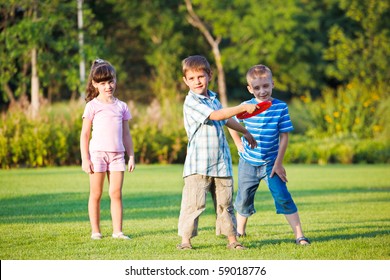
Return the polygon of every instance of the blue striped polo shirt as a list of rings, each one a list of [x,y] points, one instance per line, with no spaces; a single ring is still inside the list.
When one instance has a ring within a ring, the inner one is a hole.
[[[183,178],[193,174],[197,174],[215,177],[228,177],[232,176],[232,169],[231,156],[229,146],[225,136],[223,127],[227,121],[214,121],[209,119],[210,114],[214,111],[222,108],[221,104],[216,97],[215,92],[208,91],[209,97],[194,93],[190,91],[186,97],[183,108],[185,129],[188,137],[187,153],[184,165]]]
[[[258,146],[254,149],[251,149],[247,141],[244,137],[241,138],[243,143],[244,152],[239,152],[240,157],[253,166],[260,166],[268,162],[274,162],[278,154],[279,144],[279,137],[280,133],[284,133],[292,131],[294,129],[289,115],[287,103],[273,98],[271,107],[262,113],[247,119],[241,120],[235,119],[244,124],[246,128],[253,136],[256,140]],[[246,104],[257,104],[258,102],[254,97],[253,99],[243,102]]]

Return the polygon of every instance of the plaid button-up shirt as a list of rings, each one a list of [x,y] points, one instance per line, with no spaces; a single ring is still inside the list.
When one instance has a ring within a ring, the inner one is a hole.
[[[204,175],[214,177],[228,177],[232,176],[232,167],[230,150],[224,132],[223,127],[227,121],[213,121],[208,118],[213,111],[223,108],[221,104],[216,97],[214,92],[208,90],[209,98],[202,95],[196,94],[190,91],[185,99],[183,111],[184,115],[184,123],[188,138],[187,153],[184,168],[183,177],[195,174]]]

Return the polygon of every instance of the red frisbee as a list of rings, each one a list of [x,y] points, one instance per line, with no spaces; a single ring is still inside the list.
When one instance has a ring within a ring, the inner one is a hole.
[[[246,119],[259,114],[263,112],[269,108],[272,104],[272,102],[270,101],[265,101],[257,104],[257,109],[252,113],[251,114],[247,112],[243,112],[236,115],[237,118],[240,119]]]

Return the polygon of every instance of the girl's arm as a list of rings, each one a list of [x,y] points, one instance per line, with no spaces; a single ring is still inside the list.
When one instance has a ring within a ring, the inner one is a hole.
[[[90,159],[89,146],[90,134],[92,125],[92,121],[86,118],[83,118],[82,131],[81,130],[80,141],[80,146],[82,165],[82,170],[87,173],[89,174],[93,174],[94,170],[93,165]]]
[[[282,181],[287,182],[287,177],[286,172],[283,166],[283,161],[285,153],[287,149],[288,141],[288,133],[280,133],[280,137],[278,154],[276,159],[272,170],[270,176],[271,178],[276,173],[281,179]]]
[[[132,137],[130,131],[128,121],[123,121],[123,142],[126,152],[129,157],[128,167],[128,171],[131,172],[135,169],[135,164],[134,153]]]

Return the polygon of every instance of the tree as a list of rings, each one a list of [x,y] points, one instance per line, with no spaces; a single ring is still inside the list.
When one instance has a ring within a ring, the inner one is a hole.
[[[241,74],[240,81],[246,84],[245,73],[250,67],[256,64],[264,64],[270,67],[274,73],[275,86],[278,91],[289,92],[293,94],[300,94],[306,90],[318,89],[323,83],[321,72],[322,51],[326,42],[326,36],[321,28],[321,4],[316,1],[286,0],[274,0],[252,1],[234,0],[236,8],[239,12],[231,23],[230,42],[224,51],[225,65],[228,71],[236,70]]]
[[[324,58],[331,62],[327,68],[327,74],[345,84],[355,79],[368,86],[375,86],[382,83],[387,83],[390,79],[390,74],[388,66],[390,63],[390,4],[388,1],[376,0],[360,1],[352,0],[342,0],[335,3],[343,12],[345,19],[343,22],[332,25],[329,31],[329,47],[324,54]]]
[[[37,111],[39,99],[46,95],[50,98],[54,95],[61,95],[61,89],[76,92],[80,84],[77,68],[79,57],[77,38],[77,23],[76,16],[77,10],[75,1],[70,3],[57,0],[31,1],[25,0],[23,1],[8,1],[1,3],[0,56],[0,80],[1,86],[0,91],[4,93],[3,100],[13,103],[27,99],[28,93],[28,85],[31,85],[31,101],[35,110]],[[103,50],[102,41],[97,34],[102,25],[94,20],[93,15],[88,8],[85,8],[86,33],[88,34],[85,52],[87,59],[95,58],[99,49]]]
[[[222,36],[219,34],[214,37],[212,33],[208,28],[204,22],[202,21],[194,10],[191,0],[185,0],[186,8],[188,12],[187,20],[190,24],[199,29],[211,47],[212,52],[214,56],[218,72],[218,91],[222,105],[226,107],[228,105],[226,85],[225,74],[222,61],[222,58],[219,46],[222,40]]]
[[[326,31],[321,21],[326,16],[321,13],[323,3],[317,1],[293,0],[264,0],[260,1],[248,0],[215,1],[209,2],[205,5],[203,1],[191,0],[185,0],[190,12],[193,4],[194,8],[189,17],[190,22],[199,28],[206,38],[213,51],[217,66],[228,78],[230,90],[235,87],[245,88],[245,75],[248,69],[255,64],[267,64],[275,72],[276,90],[294,94],[301,94],[307,90],[319,90],[325,83],[324,69],[325,65],[322,58],[322,52],[326,45]]]
[[[39,110],[39,79],[38,75],[37,56],[37,46],[33,44],[31,51],[31,107],[30,111],[31,117],[35,119],[37,117]],[[34,24],[37,20],[37,9],[38,9],[37,5],[37,1],[32,2],[32,24]]]
[[[116,4],[113,7],[114,11],[120,13],[122,19],[127,25],[122,27],[132,40],[130,44],[133,51],[129,52],[129,45],[125,50],[128,56],[127,63],[129,69],[135,68],[135,74],[137,78],[132,77],[128,80],[141,81],[144,85],[139,85],[142,89],[143,101],[150,101],[155,98],[169,111],[173,102],[179,101],[179,90],[182,83],[178,76],[180,69],[180,58],[183,57],[186,50],[185,32],[181,32],[184,18],[183,12],[179,10],[179,1],[176,0],[163,2],[159,1],[127,1],[123,0],[115,1],[111,1]],[[137,65],[131,65],[129,61],[134,61]]]

